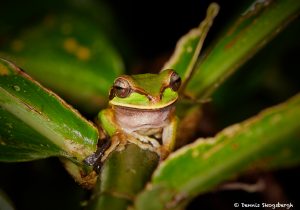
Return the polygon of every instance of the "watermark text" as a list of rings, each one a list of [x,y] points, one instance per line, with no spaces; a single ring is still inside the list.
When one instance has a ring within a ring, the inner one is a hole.
[[[293,209],[294,206],[293,205],[290,201],[290,203],[279,203],[281,202],[273,203],[263,203],[265,202],[259,203],[247,203],[241,202],[237,202],[232,205],[237,208],[239,207],[242,208],[258,208],[262,207],[263,208],[267,208],[274,209],[279,208],[284,209],[282,208],[289,209]]]

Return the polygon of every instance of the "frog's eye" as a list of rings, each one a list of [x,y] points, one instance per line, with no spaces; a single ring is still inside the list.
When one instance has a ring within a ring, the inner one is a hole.
[[[169,85],[172,90],[177,91],[180,87],[181,83],[181,79],[179,75],[175,72],[173,71],[170,77],[170,81]]]
[[[121,78],[117,78],[119,79],[116,79],[110,93],[110,98],[113,98],[115,96],[122,98],[125,98],[130,95],[131,91],[131,87],[128,81]]]

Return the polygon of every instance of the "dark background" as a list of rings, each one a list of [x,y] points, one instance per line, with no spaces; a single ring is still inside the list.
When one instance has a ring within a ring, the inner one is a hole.
[[[254,57],[229,80],[224,84],[223,88],[214,95],[214,102],[207,107],[208,112],[206,117],[212,122],[213,131],[207,131],[207,135],[231,124],[245,119],[255,114],[264,108],[278,103],[285,100],[300,90],[299,73],[299,40],[300,35],[298,19]],[[118,28],[116,33],[111,36],[125,59],[127,68],[135,72],[148,71],[157,71],[162,64],[173,51],[176,41],[190,29],[197,26],[203,19],[210,1],[191,0],[179,1],[144,1],[132,0],[128,1],[116,0],[104,1],[114,14],[114,20],[117,24]],[[56,158],[26,163],[0,163],[0,189],[6,192],[18,210],[51,209],[80,209],[80,203],[88,198],[87,192],[81,189],[70,177]],[[272,191],[275,187],[279,192],[279,197],[272,196],[269,191],[253,193],[248,193],[241,191],[216,191],[200,196],[191,203],[188,209],[234,209],[233,203],[237,202],[252,203],[260,203],[264,201],[274,202],[278,199],[283,202],[293,202],[295,209],[300,205],[298,191],[300,186],[299,177],[299,168],[294,168],[268,173],[247,175],[241,180],[254,183],[258,177],[263,178],[268,184],[268,188]],[[0,45],[6,41],[8,36],[12,36],[27,25],[31,25],[38,21],[43,15],[49,12],[68,10],[67,4],[56,2],[20,1],[14,1],[1,1],[0,26],[6,23],[9,27],[1,31],[0,40]],[[233,1],[217,1],[222,8],[209,34],[204,46],[208,46],[218,35],[218,34],[235,16],[236,11],[244,7],[239,0]],[[8,19],[13,16],[18,16],[21,18]]]

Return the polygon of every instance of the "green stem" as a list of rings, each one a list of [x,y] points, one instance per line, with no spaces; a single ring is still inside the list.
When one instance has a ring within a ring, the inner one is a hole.
[[[154,170],[157,166],[159,158],[157,154],[147,150],[143,150],[134,144],[127,144],[125,148],[121,151],[114,151],[105,162],[98,180],[96,188],[93,193],[92,198],[87,209],[94,210],[111,210],[116,209],[118,210],[127,209],[130,204],[131,206],[137,193],[141,191],[149,180]]]

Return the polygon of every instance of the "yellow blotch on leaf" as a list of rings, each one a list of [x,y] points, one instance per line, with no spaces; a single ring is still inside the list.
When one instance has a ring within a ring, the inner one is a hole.
[[[81,46],[80,46],[77,51],[76,54],[77,58],[81,60],[88,60],[90,57],[90,53],[91,55],[89,48]]]
[[[72,38],[69,38],[65,40],[63,44],[64,49],[68,52],[75,55],[79,60],[83,60],[85,61],[91,58],[91,53],[90,49],[86,47],[79,44],[76,39]]]
[[[77,50],[79,46],[79,45],[75,39],[73,38],[69,38],[65,40],[63,44],[64,49],[68,52],[71,53],[75,53]]]
[[[3,75],[8,75],[9,73],[9,71],[6,66],[5,66],[0,63],[0,75],[5,76]]]

